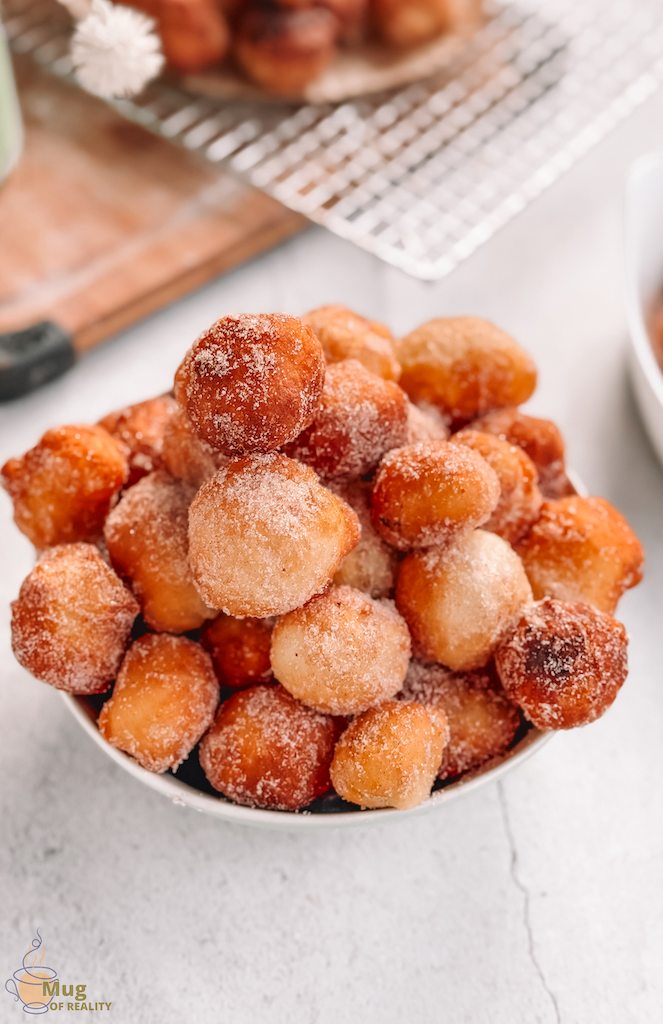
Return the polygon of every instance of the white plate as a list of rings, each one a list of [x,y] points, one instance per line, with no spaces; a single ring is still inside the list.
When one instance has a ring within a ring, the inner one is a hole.
[[[645,427],[661,462],[663,463],[663,376],[652,347],[648,323],[655,303],[663,291],[663,153],[642,158],[635,163],[628,177],[626,192],[625,223],[626,303],[631,345],[630,366],[635,395]]]

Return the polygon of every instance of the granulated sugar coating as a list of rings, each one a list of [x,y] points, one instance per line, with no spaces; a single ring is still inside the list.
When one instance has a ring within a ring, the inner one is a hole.
[[[195,583],[204,601],[230,615],[262,617],[284,613],[300,606],[328,585],[342,560],[359,540],[359,527],[356,515],[343,501],[322,486],[312,470],[280,454],[275,454],[234,459],[201,487],[191,505],[189,516],[190,562]]]
[[[400,384],[413,401],[424,401],[436,406],[452,423],[463,424],[495,408],[520,405],[532,395],[536,385],[536,368],[530,356],[508,335],[487,321],[474,317],[435,319],[419,327],[397,343],[397,355],[402,367]]]
[[[112,412],[99,421],[100,425],[125,446],[129,465],[129,477],[126,486],[131,486],[144,476],[162,467],[162,455],[164,432],[171,417],[179,407],[173,397],[164,395]]]
[[[501,489],[499,501],[491,516],[483,525],[484,529],[497,534],[512,544],[518,541],[538,517],[542,502],[542,496],[537,484],[538,473],[535,466],[522,449],[490,434],[467,428],[453,435],[451,443],[462,444],[479,453],[497,474]]]
[[[354,719],[337,743],[330,772],[335,790],[345,799],[366,808],[391,807],[406,809],[417,806],[428,796],[440,765],[448,735],[446,716],[439,707],[392,701],[386,701]]]
[[[274,624],[274,618],[262,619],[250,618],[238,619],[222,614],[213,621],[206,624],[201,631],[200,640],[203,647],[210,653],[217,677],[222,685],[240,689],[259,683],[269,681],[271,674],[270,650],[272,629]]]
[[[101,535],[105,519],[118,492],[127,478],[128,468],[123,448],[103,427],[88,425],[71,425],[48,430],[37,445],[19,458],[11,458],[2,469],[2,483],[14,502],[14,519],[19,529],[40,549],[71,541],[94,541]]]
[[[417,648],[430,660],[440,662],[455,671],[466,671],[486,665],[499,642],[516,624],[524,608],[532,599],[531,590],[521,562],[509,544],[495,534],[477,530],[462,537],[448,548],[409,553],[402,564],[396,586],[396,604],[408,625]]]
[[[18,662],[40,680],[71,693],[88,694],[105,690],[115,676],[121,662],[133,623],[139,611],[138,603],[91,544],[73,543],[53,548],[46,552],[22,584],[18,599],[12,603],[12,649]]]
[[[164,466],[172,476],[198,488],[206,480],[213,476],[216,470],[227,463],[227,457],[211,448],[195,431],[184,410],[178,405],[176,410],[168,422],[164,433],[162,455]]]
[[[326,361],[330,364],[347,359],[356,359],[375,375],[387,380],[398,381],[401,370],[395,354],[395,342],[390,330],[383,324],[368,320],[340,305],[329,305],[311,311],[302,318],[312,329],[321,343]]]
[[[526,609],[513,636],[496,651],[495,661],[504,689],[539,729],[567,729],[588,724],[600,717],[614,701],[627,675],[627,636],[623,625],[610,616],[580,602],[564,602],[548,598]]]
[[[398,554],[394,548],[384,542],[373,526],[371,519],[371,501],[372,483],[359,479],[348,484],[332,486],[333,491],[350,505],[357,515],[361,530],[359,542],[343,560],[334,578],[334,584],[349,586],[364,592],[375,599],[392,596],[394,587],[398,562]]]
[[[228,455],[271,452],[293,439],[310,424],[319,404],[325,377],[325,364],[321,346],[311,329],[298,319],[284,314],[228,316],[214,323],[194,344],[186,355],[175,376],[175,394],[199,434],[212,447]]]
[[[407,419],[407,435],[406,446],[424,442],[448,439],[450,431],[438,409],[433,406],[425,404],[417,405],[408,400]]]
[[[621,514],[605,500],[597,497],[583,498],[574,496],[543,503],[539,517],[525,537],[518,543],[517,549],[537,600],[549,596],[568,601],[583,601],[611,614],[615,611],[619,599],[626,589],[633,587],[641,580],[644,554],[641,544]]]
[[[260,685],[237,693],[222,705],[212,727],[201,743],[200,762],[211,785],[237,803],[250,806],[293,811],[301,809],[330,788],[329,770],[338,729],[333,719],[303,706],[280,687]]]
[[[188,509],[195,492],[195,488],[174,479],[163,469],[142,479],[125,493],[106,521],[104,536],[112,564],[122,578],[128,580],[140,604],[145,622],[155,630],[180,633],[199,628],[207,619],[216,616],[216,611],[204,604],[193,582],[188,555]]]
[[[478,453],[466,447],[441,441],[431,441],[393,450],[382,459],[374,484],[372,500],[372,519],[375,527],[386,542],[402,550],[414,547],[432,547],[446,544],[458,535],[469,531],[486,522],[497,505],[500,494],[500,485],[496,473]]]
[[[513,740],[520,723],[519,711],[506,695],[492,662],[486,668],[464,673],[454,673],[441,665],[411,661],[399,699],[440,707],[445,713],[449,728],[449,740],[445,748],[438,777],[442,779],[453,777],[468,771],[505,752]]]
[[[198,644],[186,638],[162,634],[147,634],[134,642],[125,657],[111,697],[103,706],[98,721],[99,732],[111,745],[131,755],[147,770],[157,773],[178,767],[186,758],[213,721],[219,698],[219,686],[213,671],[210,657]]]
[[[410,636],[406,624],[390,602],[373,600],[366,595],[349,587],[332,587],[328,592],[313,599],[304,607],[291,612],[278,620],[272,634],[271,661],[275,677],[294,696],[310,707],[336,715],[356,714],[395,694],[401,686],[406,674],[410,656]]]
[[[311,425],[284,449],[286,454],[310,466],[325,480],[352,479],[366,474],[375,468],[385,452],[404,444],[407,439],[407,399],[403,391],[395,384],[376,377],[354,359],[335,364],[328,368],[320,406]]]

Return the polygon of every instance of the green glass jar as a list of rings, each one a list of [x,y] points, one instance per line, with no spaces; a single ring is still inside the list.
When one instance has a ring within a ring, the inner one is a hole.
[[[4,31],[0,24],[0,184],[16,164],[22,147],[22,127],[19,107],[12,67]]]

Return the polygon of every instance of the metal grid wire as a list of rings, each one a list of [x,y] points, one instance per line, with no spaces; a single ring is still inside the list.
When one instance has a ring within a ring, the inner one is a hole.
[[[336,105],[305,105],[213,100],[193,96],[164,79],[151,84],[138,99],[111,103],[120,114],[226,168],[302,214],[419,278],[436,280],[448,273],[557,178],[663,83],[663,0],[504,0],[489,7],[487,23],[445,73],[410,86]],[[72,76],[66,47],[71,29],[68,15],[52,0],[4,0],[4,25],[12,47],[63,78]]]

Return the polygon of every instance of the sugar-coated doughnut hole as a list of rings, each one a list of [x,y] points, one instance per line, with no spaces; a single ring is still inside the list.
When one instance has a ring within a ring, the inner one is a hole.
[[[438,441],[413,445],[391,451],[381,462],[374,485],[372,500],[372,516],[375,527],[386,542],[402,550],[446,544],[456,536],[473,529],[486,521],[497,505],[500,494],[500,485],[496,473],[478,453],[464,446]]]
[[[547,598],[525,610],[513,636],[496,651],[496,667],[506,692],[536,727],[543,730],[572,728],[590,723],[600,717],[614,701],[627,675],[627,635],[623,625],[607,614],[580,602],[568,602]]]
[[[624,518],[615,508],[602,498],[573,496],[543,503],[538,519],[517,546],[536,600],[548,596],[567,601],[583,601],[605,612],[614,613],[619,599],[626,589],[633,587],[641,580],[644,557],[642,546]]]
[[[164,434],[168,423],[174,412],[179,408],[174,398],[164,395],[112,412],[99,421],[99,425],[103,427],[126,448],[129,468],[127,486],[131,486],[144,476],[162,467],[162,454]]]
[[[445,714],[439,707],[393,701],[386,701],[354,718],[337,743],[330,771],[332,782],[337,793],[346,800],[367,808],[392,807],[403,810],[415,807],[427,798],[439,769],[448,735],[448,728]]]
[[[424,403],[417,405],[408,400],[407,421],[407,445],[431,441],[448,439],[450,431],[445,421],[438,409],[433,406]]]
[[[18,598],[12,604],[12,649],[18,662],[37,678],[59,689],[76,694],[89,694],[104,691],[116,675],[125,650],[133,623],[139,611],[138,603],[113,571],[102,559],[96,547],[85,543],[73,543],[55,547],[45,552],[23,583]]]
[[[494,470],[498,477],[501,489],[499,501],[491,516],[483,525],[483,529],[496,533],[513,545],[525,533],[538,516],[542,501],[542,496],[537,484],[538,475],[535,465],[522,449],[488,433],[466,428],[453,435],[452,442],[464,445],[479,453]]]
[[[193,582],[188,555],[188,509],[195,492],[194,488],[174,479],[163,469],[144,478],[126,492],[106,521],[104,536],[113,566],[123,578],[129,581],[140,604],[145,622],[155,630],[179,633],[199,628],[205,620],[216,615],[216,611],[205,605]]]
[[[186,638],[164,634],[145,634],[135,641],[127,652],[116,681],[111,698],[103,705],[98,721],[99,731],[107,742],[130,755],[148,770],[157,773],[176,768],[185,760],[213,721],[219,698],[219,688],[209,656],[200,645]]]
[[[492,662],[483,669],[462,673],[453,673],[443,666],[412,661],[400,697],[404,700],[439,707],[445,712],[449,728],[449,739],[445,748],[438,777],[444,779],[457,776],[478,767],[487,761],[506,752],[513,740],[520,725],[520,716],[517,708],[507,697]]]
[[[357,517],[348,505],[321,485],[314,471],[280,454],[234,459],[201,487],[191,505],[189,516],[190,561],[195,582],[205,603],[236,617],[263,617],[284,613],[300,606],[327,586],[344,558],[357,542],[360,533]]]
[[[281,314],[248,315],[226,316],[214,323],[190,348],[175,376],[175,394],[196,430],[210,446],[228,455],[271,452],[293,439],[310,424],[319,405],[325,374],[324,358],[320,344],[310,328],[297,318]]]
[[[365,318],[340,305],[329,305],[311,311],[302,318],[312,329],[321,343],[326,361],[332,363],[355,358],[371,372],[385,380],[398,381],[400,374],[400,367],[395,354],[395,341],[389,329],[383,325]]]
[[[339,727],[334,719],[303,706],[281,687],[258,685],[234,694],[220,706],[215,722],[200,745],[200,763],[210,784],[222,793],[239,804],[275,810],[299,810],[330,789],[329,768]]]
[[[521,448],[529,457],[536,467],[539,475],[539,487],[544,497],[554,499],[576,493],[566,474],[565,465],[565,444],[559,429],[552,421],[529,416],[514,407],[493,410],[471,423],[472,428],[487,433],[493,434],[508,442]]]
[[[352,507],[357,515],[361,530],[360,538],[357,544],[343,560],[334,578],[334,584],[349,586],[366,593],[375,598],[390,597],[394,588],[399,555],[394,548],[384,542],[373,526],[371,518],[371,501],[372,483],[359,479],[344,485],[336,485],[333,490]]]
[[[492,409],[522,404],[532,395],[536,384],[536,368],[530,356],[508,335],[487,321],[474,317],[434,319],[416,329],[397,343],[397,355],[402,367],[400,384],[413,401],[424,401],[437,407],[453,423],[462,425]]]
[[[373,0],[372,10],[379,34],[388,45],[401,49],[405,49],[419,45],[445,32],[453,32],[459,25],[468,21],[468,12],[472,6],[465,3],[459,4],[446,0],[390,0]]]
[[[198,488],[206,480],[213,476],[216,470],[227,463],[227,457],[215,450],[197,434],[185,411],[178,405],[176,410],[166,425],[163,439],[162,456],[164,466],[172,476]]]
[[[284,449],[290,457],[311,466],[323,480],[352,479],[366,474],[375,468],[386,452],[404,444],[407,439],[407,399],[403,391],[393,382],[383,380],[367,370],[356,360],[347,360],[328,367],[320,406],[311,425]]]
[[[240,12],[233,41],[237,60],[248,76],[271,93],[294,98],[329,65],[336,54],[336,42],[341,27],[331,12],[323,7],[307,7],[303,9],[287,9],[257,0],[249,0]]]
[[[118,492],[127,479],[128,467],[123,448],[103,427],[90,425],[71,425],[48,430],[37,445],[19,458],[11,458],[2,469],[2,483],[14,502],[14,519],[19,529],[40,549],[71,541],[95,541],[101,534],[105,519]]]
[[[314,709],[336,715],[346,715],[360,712],[397,693],[405,677],[410,657],[410,636],[405,622],[390,603],[376,601],[351,587],[331,587],[326,593],[315,598],[302,608],[293,611],[278,620],[272,633],[271,662],[275,677],[293,696]]]
[[[484,666],[501,640],[516,623],[525,605],[532,600],[531,589],[521,562],[509,544],[493,533],[477,530],[460,538],[448,548],[409,553],[401,565],[396,590],[396,605],[408,624],[417,649],[428,659],[442,663],[455,671],[465,671]]]
[[[270,680],[271,674],[270,649],[273,620],[250,618],[238,619],[222,614],[202,628],[200,639],[201,644],[210,653],[217,677],[222,685],[239,689]]]

